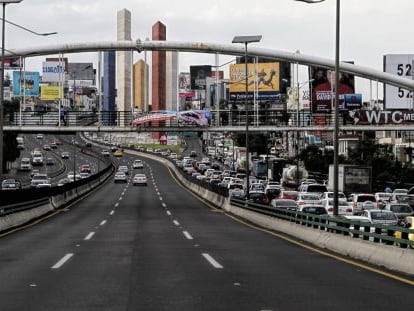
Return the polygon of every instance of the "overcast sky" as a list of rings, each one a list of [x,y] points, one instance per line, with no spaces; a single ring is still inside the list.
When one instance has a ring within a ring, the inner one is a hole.
[[[6,12],[6,19],[38,32],[48,32],[57,31],[57,35],[46,37],[36,36],[10,25],[6,29],[6,49],[75,42],[116,41],[116,15],[119,10],[125,8],[132,12],[132,39],[151,37],[151,26],[159,20],[167,26],[167,40],[192,42],[197,41],[225,44],[230,44],[234,35],[260,34],[264,38],[255,46],[293,52],[297,50],[304,54],[334,59],[335,27],[335,8],[336,0],[327,0],[322,3],[312,5],[292,0],[264,0],[260,1],[234,0],[211,0],[207,1],[169,0],[24,0],[20,3],[7,5]],[[414,0],[342,0],[341,5],[341,60],[352,60],[357,64],[380,70],[383,68],[383,54],[413,54],[412,16],[414,11]],[[180,54],[180,71],[189,71],[189,66],[195,64],[214,64],[214,56],[203,54]],[[67,55],[70,61],[96,61],[95,53]],[[369,97],[368,83],[357,80],[356,91]],[[28,70],[40,70],[42,58],[27,61]],[[232,57],[220,56],[220,64],[225,62]],[[135,53],[134,60],[145,57]],[[300,77],[304,82],[308,77]]]

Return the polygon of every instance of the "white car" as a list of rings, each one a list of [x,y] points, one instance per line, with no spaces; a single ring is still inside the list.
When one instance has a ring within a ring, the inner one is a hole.
[[[114,177],[114,183],[122,182],[126,183],[127,181],[127,177],[125,173],[125,172],[118,171],[118,173],[117,171]]]
[[[72,182],[74,181],[74,178],[76,178],[76,181],[81,179],[81,175],[78,173],[76,173],[76,176],[73,171],[71,171],[67,174],[67,178]]]
[[[109,150],[104,149],[104,150],[101,151],[101,155],[107,156],[111,155],[110,154]]]
[[[118,172],[124,172],[127,176],[129,173],[129,171],[128,166],[124,165],[122,165],[118,167]]]
[[[142,185],[147,186],[147,178],[145,174],[135,174],[134,178],[133,179],[133,183],[134,187],[136,185]]]
[[[345,215],[349,216],[353,215],[353,209],[351,205],[347,202],[342,200],[338,200],[338,215]],[[333,199],[327,199],[329,200],[324,200],[322,204],[326,210],[328,214],[332,216],[334,212]]]
[[[138,159],[136,159],[135,161],[134,159],[133,165],[133,169],[139,169],[144,168],[144,165],[142,161]]]
[[[33,176],[30,184],[32,188],[33,187],[36,187],[41,184],[50,184],[50,178],[45,174],[37,174]]]

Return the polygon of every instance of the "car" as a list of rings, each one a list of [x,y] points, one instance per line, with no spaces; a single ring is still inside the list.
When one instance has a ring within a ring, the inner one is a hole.
[[[43,149],[46,151],[50,151],[52,149],[50,145],[49,144],[45,144],[44,146],[43,144]]]
[[[16,190],[21,189],[21,183],[18,181],[14,179],[6,179],[2,181],[1,188],[3,190]]]
[[[296,201],[299,206],[310,205],[320,205],[320,198],[317,193],[312,193],[300,192],[297,197],[296,200]]]
[[[37,169],[32,169],[31,172],[30,178],[33,178],[33,176],[38,174],[41,172]]]
[[[43,164],[43,156],[41,152],[34,152],[32,156],[31,163],[34,166],[42,166]]]
[[[50,145],[51,148],[53,149],[57,149],[58,147],[58,145],[54,142],[53,141]]]
[[[32,177],[30,185],[32,187],[36,187],[40,184],[50,184],[50,178],[46,175],[48,174],[37,174]]]
[[[324,206],[320,205],[316,205],[312,204],[311,205],[305,204],[299,206],[299,211],[303,213],[318,215],[326,215],[328,214]]]
[[[60,145],[61,145],[61,141],[58,139],[54,139],[53,144]]]
[[[144,168],[144,164],[143,163],[140,159],[136,159],[135,161],[134,159],[133,165],[133,169],[139,169]]]
[[[368,218],[372,225],[373,224],[378,224],[393,225],[393,226],[397,225],[398,221],[398,219],[394,212],[387,210],[373,209],[371,210],[364,210],[361,216],[366,217]]]
[[[321,202],[326,200],[330,200],[334,199],[334,192],[330,191],[326,192],[323,192],[320,196],[319,198]],[[344,201],[348,200],[347,199],[344,193],[342,192],[338,192],[338,200]]]
[[[79,174],[81,179],[84,179],[89,177],[92,175],[88,172],[80,172],[80,174]]]
[[[228,185],[228,190],[229,196],[230,198],[243,199],[245,196],[245,192],[243,184],[239,183],[231,183],[231,181]]]
[[[384,208],[387,202],[389,202],[391,197],[393,196],[392,193],[382,192],[377,192],[374,194],[377,204],[378,208]]]
[[[388,203],[390,204],[386,204],[385,209],[391,211],[396,215],[399,220],[405,219],[408,216],[413,216],[414,214],[412,209],[409,204],[405,203]]]
[[[53,158],[49,157],[46,159],[46,165],[54,165],[55,164],[55,160]]]
[[[268,205],[269,203],[269,201],[264,191],[249,191],[249,201],[254,203]]]
[[[298,206],[295,200],[289,199],[284,199],[276,198],[278,199],[274,199],[270,202],[270,206],[280,209],[286,210],[289,211],[296,211],[298,210]]]
[[[105,149],[101,151],[101,155],[105,156],[109,156],[110,155],[110,151],[106,149]]]
[[[363,194],[353,194],[351,203],[353,208],[353,214],[356,215],[363,213],[364,210],[370,209],[374,209],[377,207],[375,195],[362,193]]]
[[[127,183],[127,174],[126,176],[125,172],[117,171],[115,174],[114,179],[114,183],[118,183],[120,182]]]
[[[128,166],[124,165],[122,165],[118,167],[118,172],[124,172],[127,176],[129,173],[129,171]]]
[[[72,182],[69,178],[65,177],[67,178],[63,178],[58,181],[57,186],[62,186],[71,182]]]
[[[339,200],[338,201],[338,215],[353,215],[353,209],[351,205],[349,205],[347,201]],[[326,210],[328,214],[332,216],[334,213],[334,204],[333,199],[330,199],[322,201],[323,205]]]
[[[91,169],[90,165],[86,164],[82,165],[79,169],[79,172],[82,173],[86,173],[90,174],[91,173]]]
[[[281,199],[287,199],[296,200],[298,196],[299,192],[298,191],[290,190],[282,190],[278,198]]]
[[[193,149],[190,153],[190,157],[197,157],[197,152],[194,150]]]
[[[301,184],[298,190],[300,191],[298,192],[311,192],[321,194],[325,192],[328,192],[326,185],[320,184],[308,184],[304,183],[306,184]]]
[[[145,174],[135,174],[134,178],[133,179],[133,184],[134,186],[138,185],[142,185],[147,186],[147,178]]]
[[[270,185],[268,184],[265,188],[265,193],[268,198],[269,202],[273,199],[278,197],[280,194],[282,190],[280,185]]]
[[[71,171],[67,174],[67,178],[72,182],[73,182],[75,177],[76,180],[77,181],[81,179],[81,175],[78,173],[74,174],[74,173],[75,172]]]
[[[30,159],[31,158],[23,157],[20,162],[20,170],[23,171],[30,171],[32,168],[31,162]]]
[[[43,139],[44,137],[44,135],[42,134],[37,134],[36,137],[36,139]]]
[[[70,153],[66,151],[65,151],[61,153],[61,158],[64,159],[69,159],[70,155]]]
[[[118,147],[114,145],[113,144],[110,148],[111,152],[114,152],[118,150]]]
[[[119,149],[117,150],[112,154],[116,157],[122,157],[123,156],[123,152]]]

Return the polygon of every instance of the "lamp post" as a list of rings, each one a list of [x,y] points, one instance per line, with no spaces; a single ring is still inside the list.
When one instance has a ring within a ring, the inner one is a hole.
[[[6,5],[10,3],[18,3],[22,1],[23,0],[1,0],[0,3],[2,3],[3,8],[2,29],[2,40],[1,59],[1,63],[0,86],[0,138],[1,142],[0,147],[0,175],[4,174],[3,173],[3,151],[4,147],[3,128],[3,112],[4,88],[3,83],[4,85],[4,65],[5,43],[5,17]]]
[[[336,20],[335,43],[335,100],[334,123],[334,135],[333,139],[334,143],[334,181],[333,185],[334,199],[334,210],[333,212],[336,217],[338,214],[338,175],[339,153],[339,144],[338,140],[339,132],[339,74],[340,42],[340,0],[336,0]],[[326,0],[294,0],[311,4],[322,2]]]
[[[4,147],[3,132],[3,125],[4,119],[3,112],[4,90],[4,65],[5,43],[5,24],[6,22],[36,35],[45,36],[56,34],[58,32],[44,33],[38,33],[22,26],[11,22],[6,20],[6,16],[5,13],[7,4],[18,3],[22,2],[24,0],[0,0],[3,7],[3,12],[1,20],[2,22],[2,38],[1,59],[1,63],[0,86],[0,143],[0,175],[4,174],[3,173],[3,151]]]
[[[248,114],[248,74],[247,55],[248,57],[247,48],[248,43],[259,42],[263,36],[259,35],[253,35],[249,36],[235,36],[232,41],[232,43],[243,43],[245,47],[244,59],[245,61],[245,107],[246,121],[245,134],[246,156],[245,170],[246,172],[246,200],[249,200],[249,155],[248,132],[249,121]]]

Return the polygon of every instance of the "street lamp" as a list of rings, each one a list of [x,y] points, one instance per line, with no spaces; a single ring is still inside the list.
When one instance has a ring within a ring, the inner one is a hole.
[[[245,63],[245,104],[246,124],[245,133],[246,155],[246,161],[245,165],[246,175],[246,200],[249,200],[249,156],[248,133],[249,120],[248,115],[248,76],[247,55],[248,55],[247,51],[247,47],[248,43],[259,42],[263,36],[259,35],[252,35],[250,36],[235,36],[232,41],[232,43],[243,43],[245,47],[245,53],[244,57]]]
[[[0,3],[2,3],[3,8],[2,27],[2,40],[1,59],[1,63],[0,86],[0,138],[1,142],[0,147],[0,175],[4,174],[3,173],[3,151],[4,147],[3,128],[3,111],[4,89],[4,85],[3,87],[4,79],[4,65],[5,43],[5,17],[6,5],[10,3],[19,3],[23,0],[1,0]]]
[[[5,43],[5,22],[6,22],[24,30],[40,36],[46,36],[50,35],[57,34],[57,32],[43,33],[38,33],[29,29],[19,25],[6,20],[5,12],[7,4],[15,3],[19,3],[24,0],[0,0],[0,4],[1,2],[3,7],[3,12],[1,20],[2,22],[2,38],[1,59],[1,63],[0,86],[0,143],[1,141],[0,148],[0,175],[4,174],[3,173],[3,149],[4,145],[3,134],[3,111],[4,89],[4,65]]]
[[[334,181],[333,185],[334,199],[334,210],[333,212],[336,217],[338,214],[338,175],[339,153],[339,144],[338,140],[339,128],[339,69],[339,64],[340,52],[339,54],[340,46],[340,0],[336,0],[336,23],[335,46],[335,102],[334,125]],[[294,0],[298,1],[312,4],[322,2],[326,0]]]

